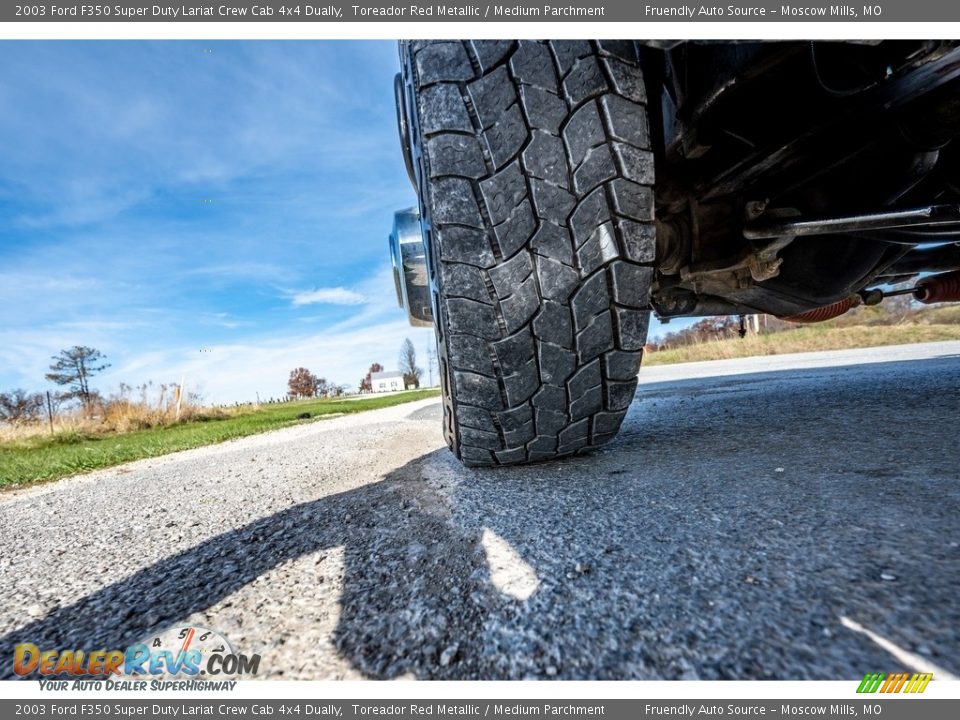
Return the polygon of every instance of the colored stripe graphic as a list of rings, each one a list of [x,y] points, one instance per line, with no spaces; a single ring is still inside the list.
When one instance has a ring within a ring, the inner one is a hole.
[[[858,693],[872,693],[876,692],[884,678],[884,674],[878,673],[867,673],[864,677],[860,685],[857,690]]]
[[[895,693],[899,693],[911,675],[908,673],[900,673],[895,675],[895,679],[890,688],[887,692]]]
[[[908,677],[908,673],[900,673],[900,679],[896,682],[896,687],[891,690],[891,692],[895,692],[899,693],[904,685],[907,681]]]
[[[904,692],[909,693],[922,693],[932,677],[932,673],[924,673],[920,674],[914,674],[907,686]]]
[[[897,673],[887,675],[885,680],[882,685],[879,691],[881,693],[888,693],[892,691],[900,677],[901,676]]]
[[[875,673],[866,673],[857,689],[856,693],[897,693],[901,692],[915,694],[923,692],[934,675],[930,673],[911,673],[904,672],[891,674]]]

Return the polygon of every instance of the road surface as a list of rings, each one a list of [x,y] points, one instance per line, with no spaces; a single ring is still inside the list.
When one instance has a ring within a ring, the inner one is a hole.
[[[618,440],[591,456],[517,469],[467,470],[441,446],[438,402],[432,400],[310,424],[0,495],[0,656],[10,658],[13,644],[28,641],[46,648],[118,648],[174,624],[195,624],[222,631],[240,652],[262,654],[260,677],[296,679],[368,678],[697,678],[860,679],[866,671],[934,670],[937,678],[960,674],[960,342],[649,368]]]

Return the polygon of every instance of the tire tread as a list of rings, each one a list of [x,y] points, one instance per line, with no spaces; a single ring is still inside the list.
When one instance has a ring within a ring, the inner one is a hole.
[[[445,402],[445,434],[451,448],[467,465],[502,465],[544,460],[595,448],[614,437],[633,398],[646,333],[655,244],[653,226],[653,167],[644,86],[635,45],[629,42],[438,41],[405,44],[407,80],[416,97],[419,137],[426,151],[420,156],[421,212],[432,245],[430,270],[437,296],[437,328]]]

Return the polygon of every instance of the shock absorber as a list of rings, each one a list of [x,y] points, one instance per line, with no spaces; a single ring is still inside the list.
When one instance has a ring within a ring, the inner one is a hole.
[[[960,271],[954,271],[924,278],[919,281],[913,291],[914,296],[920,303],[929,304],[943,302],[960,302]]]

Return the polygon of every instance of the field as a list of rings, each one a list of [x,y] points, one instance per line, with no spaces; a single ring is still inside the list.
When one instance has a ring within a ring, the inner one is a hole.
[[[354,399],[322,399],[243,407],[223,417],[191,420],[177,424],[130,432],[97,433],[72,430],[45,435],[36,433],[0,441],[0,490],[40,481],[51,480],[135,460],[198,447],[293,425],[318,421],[326,417],[386,407],[439,395],[437,389],[422,390]]]
[[[727,359],[765,355],[783,354],[954,340],[960,340],[960,324],[929,323],[910,323],[899,325],[859,325],[841,326],[826,324],[800,326],[795,329],[770,334],[750,335],[742,339],[738,337],[704,342],[677,348],[646,353],[643,362],[645,366],[688,362]]]

